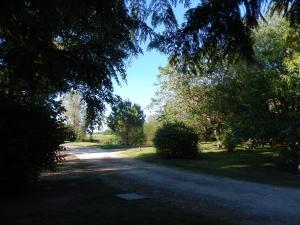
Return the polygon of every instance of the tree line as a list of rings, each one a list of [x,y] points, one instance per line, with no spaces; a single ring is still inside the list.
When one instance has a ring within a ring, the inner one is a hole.
[[[177,64],[170,64],[160,70],[158,90],[152,104],[157,110],[157,116],[161,121],[170,122],[180,121],[195,129],[200,135],[202,140],[216,140],[220,148],[223,144],[230,152],[240,143],[247,141],[253,149],[259,145],[269,144],[273,146],[277,144],[288,146],[295,150],[299,148],[300,128],[299,117],[300,113],[299,70],[300,66],[299,62],[300,45],[298,32],[291,28],[287,20],[278,17],[274,17],[266,23],[262,23],[253,32],[255,63],[251,64],[241,60],[232,62],[229,57],[219,61],[212,61],[208,58],[203,58],[197,63],[187,66],[186,70],[181,70],[182,59],[178,59]]]

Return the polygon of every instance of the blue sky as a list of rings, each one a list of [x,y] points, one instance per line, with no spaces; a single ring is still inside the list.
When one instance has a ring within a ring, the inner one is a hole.
[[[157,79],[156,79],[159,72],[158,68],[161,66],[167,66],[168,57],[154,50],[150,51],[146,51],[146,45],[143,46],[144,54],[139,56],[133,60],[128,67],[127,72],[127,84],[123,82],[122,83],[120,88],[115,82],[114,87],[115,93],[122,97],[124,99],[128,99],[135,103],[141,105],[147,115],[150,113],[144,108],[151,102],[151,98],[155,96],[154,95],[156,89],[154,85]],[[178,5],[174,11],[179,23],[183,23],[183,17],[186,10],[182,6]]]
[[[152,50],[152,51],[144,51],[144,55],[139,55],[137,58],[133,59],[128,67],[127,72],[127,84],[123,81],[120,86],[115,83],[114,85],[115,93],[122,97],[124,99],[128,99],[135,103],[140,104],[144,110],[151,101],[152,96],[153,97],[155,92],[155,88],[154,83],[156,82],[156,78],[159,72],[158,67],[167,65],[167,56],[160,53],[156,51]],[[145,45],[143,49],[145,50]]]

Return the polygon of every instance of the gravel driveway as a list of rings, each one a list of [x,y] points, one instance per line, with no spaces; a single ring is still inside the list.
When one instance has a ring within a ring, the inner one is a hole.
[[[126,190],[128,189],[151,198],[163,200],[176,205],[182,208],[223,218],[231,219],[239,224],[294,225],[300,225],[300,189],[294,188],[286,188],[236,180],[199,173],[151,164],[129,159],[122,155],[120,150],[103,150],[92,148],[82,148],[70,147],[70,152],[80,159],[80,163],[83,169],[76,172],[96,172],[102,179],[119,188]]]

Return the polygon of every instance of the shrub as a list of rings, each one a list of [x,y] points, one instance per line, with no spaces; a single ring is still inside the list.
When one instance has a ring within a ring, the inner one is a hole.
[[[298,166],[300,163],[300,153],[299,149],[298,149],[285,148],[281,150],[278,157],[278,163],[281,168],[286,171],[292,172],[296,172],[298,170]]]
[[[164,158],[196,158],[198,153],[198,146],[197,148],[198,140],[198,136],[194,130],[180,123],[166,123],[156,131],[155,136],[153,141],[159,155]]]
[[[56,165],[60,158],[58,154],[60,144],[63,143],[65,136],[65,130],[62,124],[58,123],[55,117],[49,112],[51,111],[43,107],[23,105],[5,98],[0,100],[0,133],[1,143],[0,166],[0,183],[10,187],[18,187],[31,181],[36,180],[41,172],[45,170],[51,170],[55,169]]]

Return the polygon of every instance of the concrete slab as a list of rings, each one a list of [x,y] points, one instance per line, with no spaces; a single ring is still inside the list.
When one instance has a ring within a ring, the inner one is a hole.
[[[119,194],[115,195],[116,197],[129,201],[133,200],[137,200],[144,199],[145,197],[136,193],[126,193],[122,194]]]

